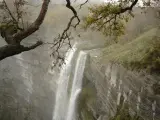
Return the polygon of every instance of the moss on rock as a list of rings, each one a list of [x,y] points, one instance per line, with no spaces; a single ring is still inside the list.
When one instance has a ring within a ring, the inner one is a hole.
[[[93,112],[90,108],[89,106],[92,106],[93,108],[94,104],[94,103],[96,99],[96,89],[95,89],[93,84],[91,83],[86,79],[84,79],[84,83],[83,88],[80,94],[77,105],[78,107],[79,118],[82,120],[96,120],[94,116]]]
[[[112,120],[145,120],[137,114],[136,114],[132,116],[130,113],[129,109],[129,105],[126,101],[125,103],[121,102],[120,105],[118,105],[116,114],[114,114],[116,115],[109,119]]]

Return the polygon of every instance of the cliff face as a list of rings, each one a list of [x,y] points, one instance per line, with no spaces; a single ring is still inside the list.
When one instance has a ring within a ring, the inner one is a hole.
[[[84,84],[83,89],[78,102],[79,110],[79,116],[80,120],[159,120],[160,118],[160,69],[160,63],[159,59],[160,55],[159,29],[152,26],[146,24],[150,22],[144,20],[137,17],[129,24],[127,28],[128,34],[122,37],[118,43],[110,43],[106,45],[106,47],[92,51],[90,53],[90,58],[88,61],[85,71],[84,80]],[[141,26],[137,26],[136,22],[137,23],[141,23]]]
[[[36,50],[38,51],[32,51],[12,57],[6,59],[0,62],[0,77],[1,75],[0,82],[1,86],[0,97],[1,100],[0,105],[1,106],[0,111],[0,119],[3,120],[18,120],[41,119],[45,119],[49,120],[52,119],[52,115],[54,100],[54,96],[55,84],[53,84],[56,78],[55,79],[51,78],[54,76],[47,72],[49,71],[48,70],[50,65],[49,64],[49,59],[47,58],[48,54],[47,56],[41,54],[44,53],[43,48],[39,49]]]
[[[122,66],[114,63],[109,63],[105,65],[99,65],[95,62],[93,62],[91,58],[86,67],[86,70],[84,80],[84,88],[80,96],[79,102],[81,107],[79,108],[80,112],[79,112],[82,120],[138,120],[159,120],[160,116],[160,94],[155,93],[159,91],[159,89],[155,89],[155,85],[157,85],[158,86],[160,78],[155,76],[149,75],[143,72],[139,73],[135,71],[130,71],[126,69]]]
[[[159,59],[160,55],[159,42],[159,30],[155,28],[146,32],[135,39],[125,43],[121,44],[112,44],[100,49],[95,50],[90,52],[90,57],[87,64],[85,71],[84,80],[84,88],[80,96],[80,101],[77,103],[81,103],[79,110],[81,120],[143,120],[160,120],[160,84]]]

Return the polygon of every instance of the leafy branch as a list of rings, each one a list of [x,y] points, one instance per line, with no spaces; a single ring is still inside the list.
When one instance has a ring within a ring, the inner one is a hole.
[[[137,4],[138,0],[134,0],[133,2],[129,0],[127,0],[127,3],[126,0],[123,4],[123,2],[117,3],[108,3],[100,5],[99,5],[92,7],[89,8],[90,13],[89,14],[87,17],[84,17],[84,26],[83,26],[85,29],[90,28],[93,30],[102,31],[103,34],[107,36],[115,36],[117,38],[119,36],[124,34],[125,24],[125,22],[128,22],[130,18],[130,17],[134,17],[132,11],[133,7]],[[126,13],[127,11],[128,13],[128,14]]]

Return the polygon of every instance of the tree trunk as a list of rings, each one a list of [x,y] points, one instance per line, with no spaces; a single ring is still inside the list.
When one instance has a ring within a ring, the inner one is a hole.
[[[33,49],[43,44],[43,42],[41,41],[36,41],[38,42],[34,44],[29,47],[26,47],[22,45],[20,45],[21,41],[25,39],[26,38],[31,35],[38,30],[40,26],[43,22],[48,9],[48,7],[50,0],[43,0],[43,4],[42,5],[41,10],[37,18],[29,27],[29,28],[26,29],[22,31],[20,31],[12,35],[8,34],[5,35],[4,38],[7,43],[7,45],[0,47],[0,60],[2,60],[8,57],[21,53],[25,51],[28,51]]]

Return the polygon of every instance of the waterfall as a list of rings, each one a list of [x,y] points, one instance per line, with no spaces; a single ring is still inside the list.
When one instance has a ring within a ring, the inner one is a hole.
[[[23,78],[24,79],[26,80],[23,80],[24,85],[25,85],[28,92],[27,96],[25,96],[26,100],[29,101],[30,99],[30,95],[32,94],[33,90],[32,86],[33,86],[32,74],[29,72],[29,65],[24,59],[22,54],[19,54],[15,56],[16,60],[16,63],[20,66],[21,72],[20,70],[20,74]]]
[[[67,92],[69,80],[70,76],[71,68],[72,57],[73,58],[75,51],[76,53],[76,48],[74,47],[68,51],[66,55],[65,63],[62,67],[62,69],[60,73],[59,81],[58,82],[58,86],[56,94],[56,98],[54,111],[53,116],[53,120],[63,120],[65,117],[66,109],[67,111],[68,96]]]
[[[67,53],[66,57],[66,61],[60,73],[59,81],[58,82],[58,86],[56,94],[56,98],[54,110],[53,116],[53,120],[74,120],[75,115],[75,106],[76,100],[81,90],[82,84],[83,70],[84,72],[86,58],[87,54],[82,51],[80,51],[78,56],[75,68],[73,80],[71,79],[70,78],[71,73],[74,66],[72,68],[72,61],[76,52],[76,48],[74,46],[73,49],[72,49],[68,52]],[[70,89],[69,87],[69,82],[73,82],[71,83],[72,85]],[[69,92],[67,91],[71,91],[69,96]]]
[[[82,85],[83,71],[84,73],[85,64],[87,56],[85,52],[81,51],[79,54],[77,61],[74,75],[72,87],[71,92],[69,104],[68,108],[67,119],[65,120],[76,120],[73,118],[75,118],[74,114],[75,110],[75,106],[76,100],[78,96],[81,91]]]

